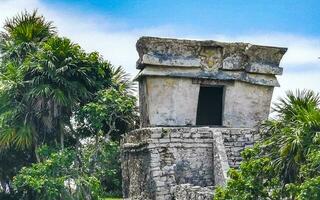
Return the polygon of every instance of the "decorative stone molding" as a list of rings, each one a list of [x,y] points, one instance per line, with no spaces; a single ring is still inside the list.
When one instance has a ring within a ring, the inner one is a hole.
[[[221,80],[237,80],[251,83],[259,85],[275,86],[279,85],[274,75],[281,75],[283,70],[279,65],[281,59],[287,49],[285,48],[273,47],[249,44],[250,43],[228,43],[213,41],[206,41],[184,40],[164,38],[146,37],[141,37],[136,44],[139,55],[139,59],[137,62],[137,68],[142,70],[139,74],[137,78],[150,75],[159,76],[187,77],[210,78]],[[158,67],[164,67],[170,69],[163,69]],[[255,74],[253,77],[251,74]]]

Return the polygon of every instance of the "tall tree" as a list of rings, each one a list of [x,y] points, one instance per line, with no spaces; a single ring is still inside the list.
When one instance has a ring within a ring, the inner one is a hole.
[[[111,75],[110,64],[102,60],[97,53],[86,54],[78,45],[71,43],[68,39],[55,36],[50,22],[46,22],[43,17],[33,13],[24,13],[6,22],[5,31],[2,35],[1,44],[2,44],[1,53],[2,57],[1,68],[1,77],[2,91],[1,99],[2,107],[1,111],[2,125],[2,129],[0,137],[0,147],[7,147],[10,145],[14,145],[20,148],[27,148],[32,146],[35,150],[40,144],[60,141],[62,148],[63,146],[65,128],[70,125],[70,118],[75,108],[89,101],[94,95],[97,90],[107,87],[111,85]]]
[[[115,67],[101,57],[97,52],[89,53],[84,52],[79,45],[72,43],[69,39],[58,36],[54,27],[40,15],[36,11],[31,13],[24,12],[6,21],[3,31],[0,36],[0,165],[0,169],[9,169],[0,171],[0,183],[3,189],[10,187],[13,178],[21,167],[34,162],[38,162],[40,166],[45,165],[49,158],[41,159],[38,153],[38,148],[44,144],[59,150],[69,147],[75,151],[76,164],[68,166],[81,173],[84,169],[82,162],[80,139],[88,136],[97,138],[96,142],[102,142],[101,137],[109,134],[112,139],[119,140],[121,134],[135,126],[136,116],[135,108],[136,100],[132,93],[132,85],[122,67]],[[32,189],[21,188],[21,191],[35,193]],[[98,158],[98,154],[103,151],[95,151],[92,156]],[[19,159],[18,165],[14,166],[14,159]],[[97,161],[90,164],[96,165]],[[91,177],[91,172],[86,174]],[[103,144],[95,146],[106,146]],[[27,172],[23,170],[19,173]],[[98,176],[96,172],[93,176]]]

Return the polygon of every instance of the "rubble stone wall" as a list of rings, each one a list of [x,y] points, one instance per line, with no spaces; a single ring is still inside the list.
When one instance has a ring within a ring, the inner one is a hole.
[[[141,200],[150,199],[160,199],[168,200],[174,197],[174,190],[175,186],[183,184],[190,184],[201,187],[215,186],[215,173],[219,170],[221,165],[217,165],[220,161],[214,158],[214,144],[216,140],[216,135],[220,134],[224,144],[219,147],[227,146],[227,151],[224,149],[218,151],[224,151],[227,156],[228,162],[232,164],[234,160],[239,160],[238,153],[247,145],[251,145],[250,140],[246,141],[241,141],[245,138],[254,133],[254,129],[234,129],[220,128],[198,127],[157,127],[155,128],[144,128],[133,131],[129,133],[124,137],[121,145],[122,149],[123,192],[125,198]],[[240,134],[248,134],[241,138]]]
[[[240,163],[242,160],[240,153],[245,149],[243,148],[252,147],[254,143],[254,142],[258,140],[259,138],[258,134],[254,134],[254,132],[252,132],[252,129],[220,129],[221,132],[223,136],[223,141],[228,159],[229,166],[233,168],[235,168],[239,167]]]
[[[204,187],[196,186],[189,184],[183,184],[175,186],[174,191],[174,199],[177,200],[186,200],[190,199],[195,200],[212,200],[214,196],[214,187],[210,186],[208,187]]]

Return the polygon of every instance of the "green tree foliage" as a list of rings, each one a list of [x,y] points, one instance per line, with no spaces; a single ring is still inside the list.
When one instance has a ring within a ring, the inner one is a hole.
[[[121,174],[119,156],[120,152],[119,147],[116,143],[110,141],[108,142],[102,142],[98,143],[100,150],[98,154],[96,152],[96,143],[92,143],[88,142],[81,148],[80,152],[72,148],[66,148],[63,150],[59,150],[44,146],[38,149],[41,161],[28,167],[23,167],[13,181],[14,185],[15,198],[24,199],[64,200],[67,199],[73,200],[84,199],[98,199],[103,196],[107,195],[116,196],[121,196]],[[93,161],[94,156],[97,156],[95,161]]]
[[[2,133],[0,137],[1,148],[10,145],[15,145],[21,148],[35,147],[44,143],[60,141],[63,146],[63,138],[65,131],[65,127],[70,125],[70,119],[74,111],[83,104],[93,99],[96,92],[100,89],[111,86],[111,72],[109,64],[102,61],[97,53],[87,54],[82,51],[79,46],[72,43],[67,39],[54,36],[50,38],[39,46],[39,50],[34,52],[26,57],[21,65],[12,65],[5,60],[2,62],[5,77],[2,81],[3,87],[2,91],[3,93],[1,100],[2,106]]]
[[[117,90],[113,88],[100,91],[97,95],[95,99],[89,103],[84,105],[77,114],[77,120],[83,122],[80,127],[90,131],[93,133],[101,133],[101,136],[107,137],[107,138],[111,137],[114,141],[119,141],[120,137],[119,131],[122,132],[132,129],[135,126],[136,114],[134,111],[136,106],[136,99],[134,96],[127,94],[124,87],[121,87]]]
[[[0,41],[1,59],[7,61],[16,62],[20,64],[24,61],[25,57],[32,52],[36,51],[38,49],[40,44],[44,42],[50,37],[56,33],[55,28],[52,24],[52,22],[46,21],[43,16],[38,15],[36,10],[32,13],[24,12],[12,18],[6,20],[3,27],[5,32],[1,32]]]
[[[282,99],[273,107],[278,114],[278,119],[266,121],[262,126],[261,131],[262,140],[251,149],[246,149],[242,154],[244,159],[240,166],[239,170],[232,169],[229,172],[230,179],[227,184],[227,188],[219,188],[216,192],[215,199],[246,199],[250,200],[263,199],[284,199],[315,200],[320,198],[320,111],[319,107],[320,103],[320,95],[310,91],[305,90],[294,92],[287,92],[287,97]]]
[[[122,184],[121,165],[119,157],[120,157],[120,148],[118,144],[114,142],[98,142],[99,150],[97,154],[96,148],[96,144],[92,143],[88,144],[83,152],[84,159],[83,160],[84,166],[88,171],[91,174],[95,177],[97,177],[101,184],[103,188],[104,194],[108,196],[116,196],[121,197],[122,193]]]
[[[90,171],[90,173],[95,174],[99,179],[106,190],[104,191],[111,195],[115,195],[119,196],[121,193],[121,179],[119,146],[119,142],[121,134],[122,133],[132,129],[136,126],[137,116],[135,111],[136,107],[136,98],[128,93],[127,86],[122,84],[116,89],[112,88],[100,91],[94,100],[82,107],[76,115],[76,118],[79,126],[78,127],[79,132],[85,132],[89,135],[96,135],[93,137],[89,137],[93,140],[85,144],[87,151],[85,152],[89,160],[86,161],[87,167]],[[110,140],[115,141],[110,143]]]
[[[97,52],[87,53],[78,45],[65,38],[59,37],[54,26],[35,11],[31,13],[25,12],[5,21],[4,30],[0,35],[0,174],[0,181],[2,188],[2,192],[23,194],[29,197],[36,194],[37,198],[48,199],[56,197],[64,193],[61,183],[56,181],[64,179],[72,161],[78,163],[78,167],[73,168],[79,171],[78,177],[95,177],[98,183],[111,190],[119,184],[120,165],[112,166],[110,160],[119,158],[119,154],[112,145],[106,146],[106,141],[115,140],[114,145],[118,145],[121,134],[133,128],[136,124],[137,117],[136,110],[136,99],[133,95],[133,87],[122,67],[115,67],[101,57]],[[45,159],[38,155],[39,149],[43,144],[55,149],[55,153]],[[39,186],[33,185],[32,180],[36,183],[41,173],[48,175],[48,181],[42,182]],[[117,173],[115,181],[107,180],[113,176],[101,175],[109,170]],[[31,166],[23,168],[15,180],[16,186],[13,192],[12,182],[13,178],[23,166]],[[67,155],[65,160],[57,161],[55,155]],[[82,143],[89,138],[94,138],[94,145]],[[90,170],[84,173],[83,169],[84,165],[90,166]],[[55,193],[45,195],[44,191],[50,192],[54,188]],[[111,167],[101,165],[101,163],[109,163]],[[26,179],[30,176],[34,176],[34,179]],[[63,151],[66,147],[69,151]],[[108,156],[110,152],[113,156]],[[48,163],[53,162],[52,166]],[[74,152],[69,155],[70,151]]]
[[[90,199],[98,199],[102,189],[99,180],[94,176],[88,173],[84,167],[75,162],[76,158],[76,151],[69,149],[65,149],[54,153],[49,153],[47,158],[40,155],[42,161],[38,163],[32,164],[32,166],[22,168],[18,175],[14,179],[14,184],[18,197],[21,199],[58,200],[67,200]],[[48,148],[45,145],[44,148]]]

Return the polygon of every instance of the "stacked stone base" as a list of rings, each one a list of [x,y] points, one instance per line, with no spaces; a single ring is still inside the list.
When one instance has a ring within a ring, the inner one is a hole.
[[[252,146],[255,138],[254,134],[256,130],[241,128],[233,129],[225,128],[195,127],[155,127],[153,128],[145,128],[136,130],[129,133],[124,137],[121,145],[122,153],[123,192],[124,198],[134,200],[151,200],[155,199],[159,200],[184,199],[212,199],[213,191],[213,186],[226,184],[226,176],[229,166],[236,167],[241,160],[240,153],[246,146]]]
[[[212,200],[214,196],[214,187],[212,186],[204,187],[196,186],[189,184],[181,184],[176,186],[175,186],[173,191],[174,199],[177,200],[201,200]]]

